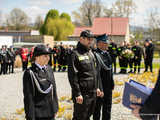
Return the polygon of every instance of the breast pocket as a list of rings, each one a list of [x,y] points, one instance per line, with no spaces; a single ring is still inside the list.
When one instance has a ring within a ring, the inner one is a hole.
[[[91,61],[89,60],[84,60],[80,62],[81,66],[83,71],[89,71],[91,68]]]

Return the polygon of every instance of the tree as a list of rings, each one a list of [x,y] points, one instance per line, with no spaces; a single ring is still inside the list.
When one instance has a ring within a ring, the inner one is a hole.
[[[47,14],[45,20],[45,24],[49,18],[54,19],[58,19],[59,18],[59,14],[58,10],[54,9],[51,9]]]
[[[13,28],[13,29],[17,30],[26,29],[28,25],[29,21],[29,17],[27,16],[25,12],[18,8],[14,8],[10,13],[8,17],[7,18],[7,22],[6,20],[7,27]]]
[[[152,8],[150,12],[149,11],[148,20],[149,30],[150,36],[152,39],[157,41],[160,40],[160,13],[157,8]]]
[[[130,17],[132,13],[136,12],[136,4],[132,1],[134,0],[117,0],[112,6],[112,10],[114,18],[115,17],[128,17],[129,18]]]
[[[104,11],[104,16],[107,17],[112,17],[113,16],[113,12],[112,9],[109,9],[105,8]]]
[[[77,22],[78,22],[82,25],[84,25],[91,26],[94,18],[97,17],[103,16],[102,15],[103,8],[101,0],[85,0],[82,4],[78,10],[79,11],[73,11],[72,13],[76,21]]]
[[[50,9],[52,10],[48,10],[50,11],[48,12],[44,21],[44,23],[40,29],[40,33],[43,34],[47,34],[46,25],[47,24],[49,19],[59,19],[59,11],[55,9]]]
[[[39,30],[43,24],[43,20],[41,16],[39,15],[38,15],[35,20],[34,26],[36,30]]]
[[[67,40],[68,35],[72,35],[72,34],[74,30],[74,26],[71,21],[71,17],[66,13],[62,13],[60,16],[54,17],[47,17],[49,18],[45,17],[47,18],[46,22],[44,22],[43,26],[41,28],[41,34],[46,35],[51,35],[55,37],[53,38],[57,41],[63,40]]]
[[[148,17],[148,21],[149,27],[151,30],[156,29],[160,27],[160,16],[159,15],[160,13],[159,13],[157,8],[152,8],[152,9],[149,14]]]
[[[71,21],[71,16],[70,18],[69,14],[65,13],[62,13],[60,17],[62,19],[67,19],[65,20]]]

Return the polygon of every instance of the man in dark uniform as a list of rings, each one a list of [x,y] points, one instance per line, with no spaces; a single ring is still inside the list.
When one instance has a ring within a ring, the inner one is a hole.
[[[123,61],[122,52],[124,49],[124,42],[122,42],[120,46],[120,47],[117,48],[117,52],[119,59],[120,72],[118,73],[123,73],[124,72],[123,69]]]
[[[72,98],[74,105],[73,117],[72,120],[89,120],[94,111],[96,102],[96,95],[100,96],[102,94],[101,93],[100,89],[98,89],[97,70],[97,62],[95,57],[93,53],[90,49],[91,45],[93,41],[93,37],[94,37],[90,31],[88,30],[84,30],[86,31],[82,31],[80,36],[80,40],[77,45],[77,48],[73,50],[71,55],[70,56],[70,60],[68,64],[68,76],[69,80],[72,90]]]
[[[8,59],[7,54],[6,46],[2,46],[1,54],[2,58],[1,69],[1,73],[6,74],[7,72],[7,63]]]
[[[144,120],[160,120],[158,119],[157,119],[157,115],[160,115],[160,103],[159,105],[160,97],[160,93],[159,95],[160,89],[160,70],[159,72],[158,79],[154,89],[153,90],[151,94],[147,99],[143,105],[141,106],[131,105],[131,106],[133,109],[132,113],[138,118]]]
[[[68,57],[67,59],[68,52],[67,54],[68,50],[67,52],[67,46],[65,45],[64,45],[62,50],[61,48],[61,54],[62,64],[61,68],[62,66],[62,72],[65,72],[67,67],[67,63],[68,65],[67,61],[68,63]]]
[[[56,71],[56,67],[58,56],[58,48],[56,44],[53,48],[53,53],[54,65],[53,71]]]
[[[154,46],[151,42],[150,44],[150,40],[146,39],[148,40],[145,40],[145,51],[144,55],[145,67],[145,71],[143,72],[147,72],[148,71],[148,67],[150,67],[150,72],[154,72],[152,70],[152,66],[154,51]]]
[[[132,48],[133,53],[134,51],[134,61],[133,59],[134,63],[134,73],[136,73],[137,67],[138,65],[138,73],[140,73],[141,63],[143,52],[143,50],[140,46],[138,41],[135,41],[135,44]]]
[[[60,72],[62,70],[64,62],[65,50],[62,43],[60,43],[58,57],[58,72]]]
[[[50,58],[48,63],[52,68],[52,55],[49,55]],[[52,48],[48,45],[50,44],[48,44],[46,45],[48,50],[51,52],[52,52]]]
[[[114,73],[116,73],[116,65],[117,51],[117,45],[111,38],[110,43],[108,47],[109,53],[112,59],[112,64],[114,67]]]
[[[14,73],[14,67],[15,57],[16,57],[15,53],[13,49],[13,47],[10,47],[8,51],[8,55],[10,63],[9,61],[9,67],[8,70],[9,68],[9,73]]]
[[[128,62],[130,70],[128,73],[133,73],[133,69],[134,59],[134,55],[129,57],[128,58]],[[131,43],[127,43],[127,49],[131,51],[133,54],[133,52],[132,48]],[[127,65],[127,67],[128,67],[128,66]]]
[[[1,67],[2,63],[2,59],[1,50],[0,48],[0,76],[2,73],[1,69],[2,65]]]
[[[101,35],[96,38],[97,40],[97,48],[96,52],[100,55],[101,59],[106,66],[107,69],[108,67],[108,70],[106,70],[103,68],[101,68],[100,73],[101,78],[102,82],[103,92],[104,92],[104,96],[103,98],[99,97],[97,98],[95,111],[93,116],[93,120],[100,120],[101,107],[103,108],[102,111],[102,120],[110,120],[111,118],[111,114],[112,98],[112,91],[114,88],[114,83],[112,71],[112,61],[110,56],[108,52],[107,53],[108,42],[108,38],[105,33],[104,35]]]
[[[54,76],[53,71],[50,65],[48,65],[49,59],[49,54],[52,54],[50,53],[45,45],[37,45],[34,49],[32,60],[33,62],[32,66],[25,71],[23,77],[23,86],[24,102],[24,106],[26,118],[26,120],[55,120],[55,116],[58,111],[58,101],[56,89],[56,85]]]
[[[122,73],[125,74],[127,73],[128,63],[128,58],[122,55]],[[128,49],[127,41],[124,41],[123,51],[122,52],[126,50],[127,49]]]

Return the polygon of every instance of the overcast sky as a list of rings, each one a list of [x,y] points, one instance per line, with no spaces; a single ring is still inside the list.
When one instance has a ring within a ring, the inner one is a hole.
[[[38,15],[40,15],[44,17],[48,11],[48,10],[53,9],[57,9],[60,13],[65,12],[69,13],[71,16],[72,11],[77,10],[81,4],[84,0],[0,0],[0,10],[2,11],[3,15],[4,16],[5,16],[14,8],[19,8],[25,11],[32,21],[34,21],[35,17]],[[160,4],[160,0],[133,0],[136,2],[137,6],[137,13],[132,16],[132,19],[130,19],[130,24],[133,25],[139,25],[144,26],[148,23],[146,21],[149,11],[153,8],[158,8]],[[115,2],[115,0],[102,0],[103,3],[104,1],[104,5],[108,6],[108,7],[112,5],[113,2]]]

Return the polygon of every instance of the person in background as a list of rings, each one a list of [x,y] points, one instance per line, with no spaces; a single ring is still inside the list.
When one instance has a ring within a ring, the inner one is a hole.
[[[1,64],[1,73],[6,74],[7,74],[7,65],[8,59],[7,54],[7,50],[5,45],[2,46],[1,55],[2,59]]]
[[[135,41],[135,44],[132,48],[133,53],[134,51],[134,61],[133,59],[134,65],[134,73],[136,73],[137,69],[138,66],[138,73],[140,73],[141,63],[143,52],[143,50],[140,46],[138,41]]]
[[[52,68],[52,55],[49,55],[50,58],[48,63]],[[50,44],[48,44],[46,45],[48,50],[51,52],[52,52],[52,48],[48,45]]]
[[[56,44],[55,44],[52,51],[53,51],[54,66],[53,71],[57,71],[56,70],[57,66],[56,68],[58,56],[58,48]]]
[[[28,54],[28,48],[21,48],[20,53],[22,60],[22,70],[25,71],[27,69],[28,65],[28,56],[29,52]]]
[[[61,71],[63,66],[62,65],[63,63],[64,53],[63,53],[65,50],[63,46],[63,43],[61,42],[58,49],[59,53],[58,51],[58,72],[60,72]]]
[[[0,76],[2,73],[2,68],[1,70],[2,64],[2,59],[1,48],[0,50]]]
[[[154,54],[154,46],[149,39],[146,39],[145,42],[145,50],[144,55],[145,67],[145,71],[143,72],[147,72],[148,71],[148,67],[150,67],[150,72],[153,72],[153,63],[152,65]]]
[[[120,47],[117,48],[117,52],[119,60],[120,72],[119,71],[120,74],[124,72],[123,67],[123,61],[122,52],[124,49],[124,42],[121,42]]]
[[[113,41],[111,38],[110,43],[108,47],[108,50],[110,55],[112,59],[112,66],[113,64],[112,68],[114,65],[114,70],[113,68],[115,74],[116,72],[116,65],[117,51],[117,45],[114,41],[114,39]]]
[[[129,57],[128,60],[128,62],[130,70],[128,73],[133,73],[133,67],[134,59],[134,55],[133,57]],[[132,48],[131,43],[127,43],[127,49],[128,49],[132,52],[133,52]]]
[[[12,46],[8,49],[8,54],[10,61],[9,67],[8,70],[9,68],[9,73],[14,73],[14,66],[15,58],[16,56]]]

